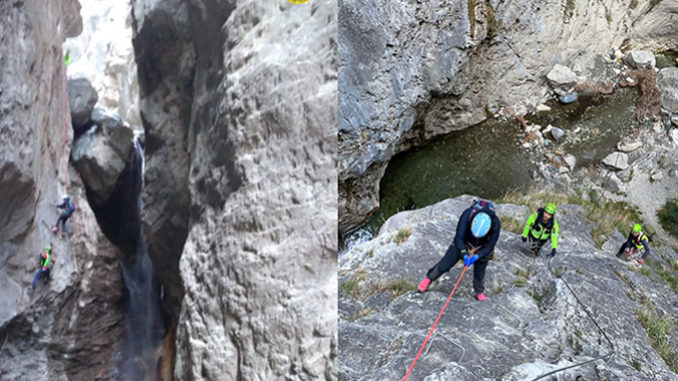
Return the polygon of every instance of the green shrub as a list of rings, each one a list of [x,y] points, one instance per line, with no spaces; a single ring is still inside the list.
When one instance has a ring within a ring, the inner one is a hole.
[[[657,212],[660,222],[665,230],[674,236],[678,238],[678,199],[669,201]]]

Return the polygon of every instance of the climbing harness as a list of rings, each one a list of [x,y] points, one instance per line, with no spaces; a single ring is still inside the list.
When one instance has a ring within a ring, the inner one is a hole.
[[[407,371],[402,381],[406,381],[415,364],[422,352],[434,329],[442,315],[455,291],[468,267],[469,266],[464,266],[460,275],[448,297],[446,301],[440,311],[437,317],[420,348],[413,361]]]
[[[531,381],[535,381],[559,372],[588,364],[600,360],[604,360],[607,362],[614,357],[616,349],[613,343],[588,310],[586,306],[581,301],[562,275],[559,277],[574,297],[583,310],[596,327],[602,334],[611,347],[611,351],[605,355],[589,360],[564,367],[553,370],[543,374],[531,380]],[[548,261],[547,266],[548,270],[556,277],[556,274],[551,267],[552,261]]]

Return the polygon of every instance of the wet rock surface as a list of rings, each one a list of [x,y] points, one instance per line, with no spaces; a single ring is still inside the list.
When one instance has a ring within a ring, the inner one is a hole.
[[[134,1],[134,46],[140,71],[141,113],[146,135],[146,185],[144,193],[144,229],[148,237],[149,249],[165,287],[167,308],[176,330],[176,365],[173,373],[178,379],[268,379],[313,380],[336,379],[336,190],[336,2],[315,0],[301,5],[250,1],[182,2]]]
[[[578,206],[560,205],[556,215],[561,230],[557,255],[551,261],[534,257],[516,234],[503,230],[495,250],[495,259],[489,263],[485,282],[487,301],[478,303],[473,296],[470,270],[466,273],[411,374],[410,379],[509,380],[532,379],[558,368],[614,354],[608,362],[601,360],[559,373],[559,379],[622,379],[627,380],[678,379],[649,343],[646,331],[636,318],[637,310],[651,308],[659,314],[675,314],[676,294],[654,274],[642,275],[636,266],[614,257],[625,236],[616,232],[600,251],[594,245],[589,227]],[[339,341],[341,352],[339,367],[341,380],[402,379],[460,273],[460,268],[452,270],[422,294],[412,290],[429,268],[441,258],[453,238],[458,216],[470,205],[472,197],[462,196],[421,209],[399,213],[386,222],[377,237],[352,249],[340,258]],[[514,219],[522,223],[530,211],[526,206],[504,204],[496,206],[501,219]],[[655,260],[664,263],[678,258],[672,249],[663,246],[657,253]],[[581,300],[614,344],[613,349],[576,300],[574,295]]]

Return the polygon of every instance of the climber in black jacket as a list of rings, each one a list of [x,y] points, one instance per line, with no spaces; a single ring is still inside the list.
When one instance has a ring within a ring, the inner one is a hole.
[[[494,211],[492,203],[485,201],[474,201],[474,204],[463,212],[457,225],[456,234],[453,242],[442,259],[428,271],[427,275],[418,286],[419,292],[425,292],[429,284],[451,269],[458,261],[463,259],[464,266],[474,265],[473,288],[478,300],[486,300],[484,293],[484,278],[486,268],[493,255],[493,251],[498,239],[501,228],[500,222]]]
[[[63,209],[63,211],[60,216],[59,216],[55,225],[52,229],[52,232],[56,234],[59,230],[59,223],[63,224],[62,225],[62,233],[66,231],[65,223],[71,216],[76,208],[75,204],[71,199],[69,195],[63,195],[63,203],[56,205],[56,209]]]

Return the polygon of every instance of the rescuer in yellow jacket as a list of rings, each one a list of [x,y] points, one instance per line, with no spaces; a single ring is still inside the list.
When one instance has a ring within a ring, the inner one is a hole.
[[[551,258],[556,254],[558,234],[558,224],[555,218],[556,205],[552,203],[547,203],[544,208],[540,208],[537,212],[529,216],[522,233],[522,241],[526,242],[528,238],[536,256],[539,254],[543,245],[550,239],[552,249],[546,258]]]

